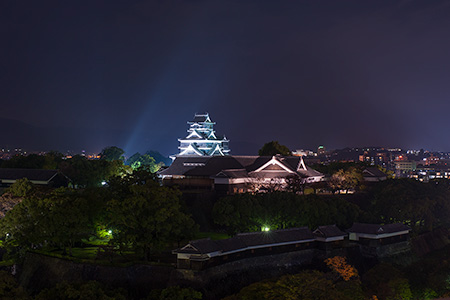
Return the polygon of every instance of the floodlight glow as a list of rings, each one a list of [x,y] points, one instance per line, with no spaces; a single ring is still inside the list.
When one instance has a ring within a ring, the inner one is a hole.
[[[270,231],[270,228],[268,227],[264,227],[263,226],[262,231],[266,232]]]

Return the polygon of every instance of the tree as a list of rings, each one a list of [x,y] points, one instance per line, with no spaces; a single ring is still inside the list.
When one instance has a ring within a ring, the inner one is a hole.
[[[195,290],[191,288],[182,288],[178,286],[172,286],[162,290],[154,290],[150,293],[146,299],[149,300],[201,300],[203,297],[202,293]]]
[[[65,251],[68,247],[69,255],[75,243],[80,242],[84,238],[88,238],[94,231],[95,218],[103,210],[102,203],[101,191],[92,192],[74,190],[63,188],[59,188],[47,194],[42,194],[34,193],[27,196],[0,220],[0,228],[1,236],[5,236],[5,241],[4,245],[10,252],[19,251],[19,257],[25,250],[46,246],[47,245],[60,248]]]
[[[115,176],[118,176],[128,172],[129,167],[124,165],[122,160],[115,160],[111,161],[105,160],[88,160],[85,156],[76,155],[60,164],[61,172],[70,178],[76,187],[91,187],[100,186],[103,181],[107,181]]]
[[[150,172],[155,173],[165,164],[161,163],[156,164],[155,159],[149,155],[145,154],[141,155],[140,153],[136,153],[133,155],[126,161],[127,165],[131,166],[133,170],[143,167],[147,168]]]
[[[23,179],[19,179],[8,188],[8,192],[12,194],[12,196],[17,197],[24,197],[28,194],[33,190],[34,186],[27,178],[21,178]]]
[[[359,278],[358,272],[356,268],[348,264],[345,257],[338,256],[334,256],[336,257],[329,258],[325,260],[325,262],[330,269],[341,277],[344,281],[348,281],[353,278]]]
[[[38,169],[57,169],[62,160],[63,155],[60,153],[55,151],[51,151],[44,155],[33,154],[25,155],[17,155],[6,161],[2,165],[2,167],[7,168],[15,168]]]
[[[0,270],[0,299],[7,300],[31,300],[31,298],[25,291],[22,287],[20,287],[15,278],[5,270]]]
[[[33,245],[37,245],[43,242],[40,232],[38,221],[40,217],[40,211],[38,199],[34,193],[33,195],[25,197],[19,204],[15,205],[13,209],[6,213],[4,218],[0,219],[0,236],[4,239],[3,246],[7,251],[10,256],[16,256],[21,257],[25,252],[33,247]]]
[[[123,291],[119,290],[109,290],[103,287],[99,282],[95,281],[90,281],[80,284],[74,284],[66,282],[58,283],[54,287],[42,290],[35,298],[37,300],[46,300],[50,299],[57,300],[63,300],[67,299],[76,300],[91,300],[95,299],[102,300],[123,300],[127,299]]]
[[[88,239],[90,235],[94,232],[95,219],[103,209],[104,201],[101,196],[101,190],[94,190],[80,191],[64,188],[60,188],[55,190],[48,196],[41,198],[40,202],[41,206],[42,218],[39,222],[41,227],[43,238],[54,246],[62,248],[65,252],[67,247],[69,255],[72,255],[72,249],[76,243],[81,242],[82,239]]]
[[[182,238],[188,238],[194,234],[196,230],[196,225],[189,215],[182,212],[181,208],[180,199],[181,193],[176,189],[160,186],[156,180],[137,180],[132,174],[121,180],[117,180],[110,182],[112,194],[110,195],[111,199],[108,203],[109,218],[113,229],[113,242],[122,248],[126,248],[130,246],[137,251],[141,251],[147,261],[151,252],[157,252],[161,250],[166,246],[168,242],[175,242]]]
[[[412,294],[408,280],[404,278],[396,278],[392,280],[391,280],[388,285],[392,292],[391,296],[386,297],[386,300],[411,300],[412,298]]]
[[[150,150],[145,153],[146,154],[147,154],[154,158],[157,164],[162,163],[167,166],[168,166],[172,163],[172,159],[161,154],[160,152],[152,150]]]
[[[407,300],[412,299],[412,293],[408,281],[400,270],[387,263],[380,263],[371,269],[363,275],[363,283],[368,294],[375,295],[380,299],[393,300]]]
[[[295,175],[290,175],[285,178],[288,190],[294,193],[303,192],[303,191],[305,184],[304,180],[299,176]]]
[[[240,194],[232,195],[222,198],[216,202],[213,208],[213,220],[217,224],[225,227],[230,235],[240,232],[258,231],[264,226],[276,229],[304,226],[314,229],[321,225],[328,224],[335,224],[341,227],[348,227],[356,220],[359,215],[360,211],[358,207],[344,199],[335,199],[323,198],[316,195],[297,195],[293,193],[285,192],[271,192],[273,193],[253,194]]]
[[[380,222],[391,223],[400,222],[411,226],[414,231],[421,231],[430,230],[437,226],[448,224],[448,216],[450,213],[450,202],[448,201],[450,194],[448,185],[438,181],[434,182],[424,183],[409,179],[397,179],[393,180],[387,180],[376,184],[371,192],[370,205],[366,210],[372,214]]]
[[[255,231],[259,230],[261,224],[257,224],[254,219],[255,212],[260,209],[257,208],[258,204],[255,197],[250,194],[236,194],[238,195],[229,196],[221,199],[213,206],[213,218],[215,223],[226,227],[228,234],[233,235],[240,232]]]
[[[352,167],[345,171],[341,169],[332,175],[329,182],[329,185],[333,192],[337,190],[345,190],[346,193],[350,190],[357,188],[359,184],[363,181],[363,177],[361,172],[357,168]]]
[[[102,160],[110,161],[119,160],[124,161],[124,159],[125,159],[123,155],[125,152],[124,150],[115,146],[109,146],[111,147],[104,148],[99,155]]]
[[[322,173],[330,176],[340,170],[346,171],[350,169],[350,168],[354,168],[360,171],[361,172],[366,168],[370,166],[368,163],[362,162],[331,162],[327,164],[317,163],[312,165],[312,168]]]
[[[279,154],[284,156],[288,156],[292,155],[292,154],[288,147],[285,146],[278,143],[280,142],[277,141],[272,141],[263,145],[263,147],[258,151],[258,155],[261,156],[273,156]]]
[[[252,284],[244,288],[237,294],[224,299],[241,300],[258,300],[262,299],[273,300],[279,299],[294,300],[300,299],[319,300],[325,299],[344,300],[359,300],[364,299],[359,280],[355,280],[351,282],[344,282],[344,284],[337,284],[324,273],[317,271],[303,271],[297,274],[283,276],[276,280],[266,280]]]

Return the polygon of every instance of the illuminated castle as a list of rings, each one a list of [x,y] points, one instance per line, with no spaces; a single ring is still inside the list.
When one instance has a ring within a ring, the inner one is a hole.
[[[225,136],[216,136],[213,126],[217,123],[211,121],[208,113],[203,114],[195,114],[193,121],[187,122],[190,126],[187,137],[183,139],[177,139],[180,143],[179,150],[181,152],[174,157],[183,156],[222,156],[229,155],[230,150],[228,146],[229,140],[227,140]]]

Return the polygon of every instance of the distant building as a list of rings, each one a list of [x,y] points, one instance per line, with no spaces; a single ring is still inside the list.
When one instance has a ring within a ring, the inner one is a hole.
[[[224,156],[229,155],[230,150],[229,147],[229,140],[224,136],[217,136],[214,129],[215,122],[212,122],[207,112],[203,114],[195,114],[193,120],[187,123],[189,124],[188,135],[182,139],[178,139],[180,144],[179,148],[180,152],[171,158],[183,156]]]
[[[418,165],[415,170],[409,177],[424,182],[428,182],[429,180],[440,179],[450,179],[450,168],[446,166],[433,165],[429,166],[425,165]]]
[[[439,164],[440,158],[435,156],[432,153],[429,157],[425,158],[425,165],[429,166],[430,165],[434,165]]]
[[[366,168],[363,172],[363,177],[365,181],[370,182],[374,182],[383,181],[387,179],[387,174],[386,174],[375,167],[369,167],[371,168]]]
[[[395,173],[396,177],[406,177],[411,174],[412,174],[412,172],[416,170],[416,163],[415,161],[397,160],[393,162],[395,167]]]
[[[326,150],[324,146],[322,145],[320,145],[317,150],[317,154],[320,155],[324,155],[326,154]]]
[[[57,170],[30,169],[1,168],[0,169],[0,187],[7,187],[15,183],[19,179],[26,178],[32,183],[38,185],[50,186],[55,187],[67,186],[70,181],[67,177]]]
[[[368,163],[371,165],[380,165],[385,166],[390,160],[390,156],[388,151],[364,151],[364,153],[360,155],[359,156],[359,161]]]
[[[298,149],[293,151],[292,150],[292,155],[295,156],[317,156],[317,153],[312,152],[314,151],[308,150]]]

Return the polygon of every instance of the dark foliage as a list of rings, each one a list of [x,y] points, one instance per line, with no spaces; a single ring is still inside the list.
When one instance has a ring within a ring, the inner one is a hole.
[[[273,156],[279,154],[285,156],[289,156],[292,154],[288,147],[285,146],[278,143],[280,142],[276,141],[272,141],[263,145],[263,147],[258,151],[258,155],[261,156]]]
[[[273,192],[275,193],[253,194],[239,194],[226,197],[221,199],[214,205],[213,212],[213,217],[216,223],[226,227],[229,234],[234,234],[240,232],[257,231],[266,226],[272,229],[280,229],[305,226],[314,229],[321,225],[336,224],[342,228],[348,228],[358,217],[360,212],[357,206],[348,202],[344,199],[339,198],[321,197],[317,195],[297,195],[293,193],[285,192]]]

